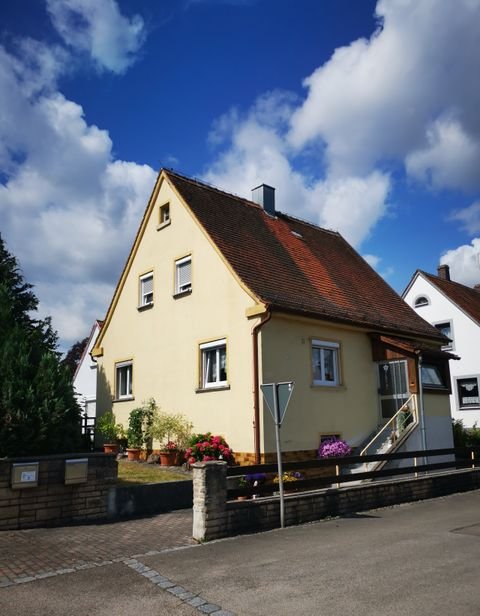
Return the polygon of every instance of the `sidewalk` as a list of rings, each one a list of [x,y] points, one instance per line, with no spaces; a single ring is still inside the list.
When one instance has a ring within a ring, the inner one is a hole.
[[[166,528],[159,518],[120,523],[119,528],[111,531],[110,539],[114,541],[130,536],[123,546],[124,552],[131,552],[135,545],[146,550],[133,557],[117,556],[118,562],[97,566],[90,560],[88,570],[81,570],[81,565],[73,572],[27,583],[15,583],[0,590],[0,615],[9,616],[37,613],[43,616],[123,615],[140,613],[144,616],[174,615],[255,616],[343,616],[348,613],[357,616],[446,616],[479,612],[480,490],[353,515],[347,517],[193,546],[180,547],[180,537],[163,537],[164,541],[177,544],[174,549],[162,549],[158,537],[153,551],[149,542],[155,539],[154,526]],[[10,555],[7,561],[14,565],[16,538],[23,540],[21,547],[26,555],[25,543],[29,543],[32,561],[39,562],[47,535],[50,548],[55,546],[55,535],[64,532],[66,542],[70,529],[12,532],[11,544],[0,532],[0,554],[6,545]],[[98,558],[97,547],[105,554],[119,554],[119,546],[109,546],[106,538],[104,544],[88,546],[90,557]],[[141,532],[148,532],[150,521],[152,534],[142,545]]]

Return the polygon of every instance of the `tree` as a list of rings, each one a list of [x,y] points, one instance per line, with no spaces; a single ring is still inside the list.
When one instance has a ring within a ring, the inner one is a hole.
[[[8,252],[0,235],[0,457],[9,456],[48,454],[77,450],[80,445],[80,409],[76,401],[68,368],[62,365],[57,347],[57,336],[53,329],[49,318],[42,320],[34,319],[31,314],[38,307],[38,301],[32,290],[32,285],[25,282],[15,257]]]
[[[74,343],[67,353],[62,361],[63,364],[68,367],[73,378],[77,368],[89,339],[88,336],[82,340]]]

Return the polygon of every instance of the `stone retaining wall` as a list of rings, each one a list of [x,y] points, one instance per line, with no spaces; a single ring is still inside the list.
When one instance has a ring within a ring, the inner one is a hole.
[[[107,514],[109,489],[116,484],[118,467],[114,454],[77,454],[4,459],[0,460],[0,530],[51,526],[106,518]],[[38,462],[38,486],[12,489],[12,466],[16,464]],[[65,461],[83,459],[88,459],[87,482],[65,485]]]
[[[298,524],[335,516],[456,493],[480,488],[480,469],[465,469],[432,474],[416,478],[369,482],[359,485],[294,494],[285,496],[285,525]],[[206,541],[243,533],[271,529],[279,526],[280,506],[278,497],[227,502],[226,462],[202,462],[193,465],[194,506],[193,537],[199,541]]]

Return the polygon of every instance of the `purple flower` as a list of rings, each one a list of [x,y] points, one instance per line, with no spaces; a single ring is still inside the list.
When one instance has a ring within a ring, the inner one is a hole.
[[[351,453],[352,449],[345,441],[338,439],[333,438],[322,442],[318,450],[318,456],[322,458],[341,457],[349,455]]]

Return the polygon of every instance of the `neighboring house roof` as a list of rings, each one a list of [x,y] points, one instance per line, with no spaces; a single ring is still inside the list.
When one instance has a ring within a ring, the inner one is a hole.
[[[93,346],[94,340],[92,340],[96,333],[97,327],[100,332],[104,322],[105,321],[96,319],[92,327],[86,344],[83,350],[82,355],[78,363],[73,377],[73,381],[75,380],[84,361],[87,355],[90,351]]]
[[[163,172],[242,282],[271,309],[373,328],[377,330],[424,337],[444,343],[443,335],[413,311],[400,297],[337,232],[330,231],[278,212],[272,217],[257,204],[170,171]]]
[[[421,275],[434,285],[440,291],[449,299],[454,303],[464,312],[480,325],[480,291],[462,284],[430,274],[421,270],[417,270],[412,280]],[[407,289],[411,288],[411,283]]]

